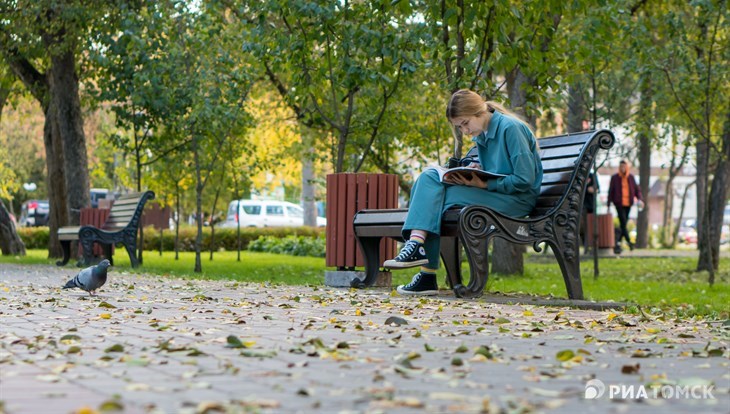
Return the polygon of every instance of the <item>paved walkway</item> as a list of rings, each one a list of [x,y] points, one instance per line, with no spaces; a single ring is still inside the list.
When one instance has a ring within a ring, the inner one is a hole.
[[[654,319],[659,315],[649,315],[649,320],[620,312],[520,306],[454,299],[448,292],[434,299],[403,298],[384,290],[351,291],[344,289],[276,287],[220,281],[195,281],[114,273],[97,298],[88,298],[83,292],[58,289],[74,273],[71,267],[0,265],[0,413],[89,413],[114,408],[126,413],[212,413],[216,412],[313,413],[471,413],[577,413],[594,412],[617,413],[726,413],[730,411],[729,327],[716,323]]]

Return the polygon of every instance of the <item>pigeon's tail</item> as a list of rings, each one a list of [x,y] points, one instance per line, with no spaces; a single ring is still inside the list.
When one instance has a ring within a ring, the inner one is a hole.
[[[66,289],[79,287],[77,283],[77,279],[78,278],[74,277],[66,283],[63,287],[63,289]]]

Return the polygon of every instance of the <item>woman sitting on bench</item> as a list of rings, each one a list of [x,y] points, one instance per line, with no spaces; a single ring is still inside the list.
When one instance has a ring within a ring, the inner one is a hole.
[[[383,266],[387,268],[407,268],[421,266],[420,272],[415,275],[409,284],[397,286],[397,292],[404,295],[434,295],[438,293],[436,274],[439,264],[441,216],[446,210],[457,205],[481,205],[511,217],[523,217],[530,213],[534,207],[539,194],[543,173],[535,137],[530,127],[516,115],[499,104],[489,101],[485,102],[479,94],[469,90],[459,90],[451,96],[446,109],[446,116],[455,133],[458,128],[462,134],[471,136],[477,147],[480,163],[471,166],[506,176],[487,180],[489,181],[457,179],[455,184],[446,184],[441,181],[436,170],[430,169],[423,171],[412,188],[410,205],[402,232],[406,243],[398,255],[393,259],[385,261]]]

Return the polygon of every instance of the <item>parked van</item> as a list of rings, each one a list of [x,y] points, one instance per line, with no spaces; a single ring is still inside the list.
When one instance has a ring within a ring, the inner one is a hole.
[[[291,203],[282,201],[266,200],[233,200],[229,205],[226,220],[219,226],[223,228],[236,228],[239,222],[241,227],[255,227],[302,226],[304,213],[301,206]],[[326,224],[326,219],[322,217],[317,217],[317,227],[324,227]]]

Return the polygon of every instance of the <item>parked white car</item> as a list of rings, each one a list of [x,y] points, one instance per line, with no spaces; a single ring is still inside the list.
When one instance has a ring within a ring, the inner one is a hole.
[[[301,206],[289,202],[269,200],[235,200],[230,202],[228,209],[226,220],[219,226],[222,228],[236,228],[239,222],[241,227],[255,227],[302,226],[304,213]],[[322,227],[326,226],[326,219],[322,217],[317,217],[317,226]]]

